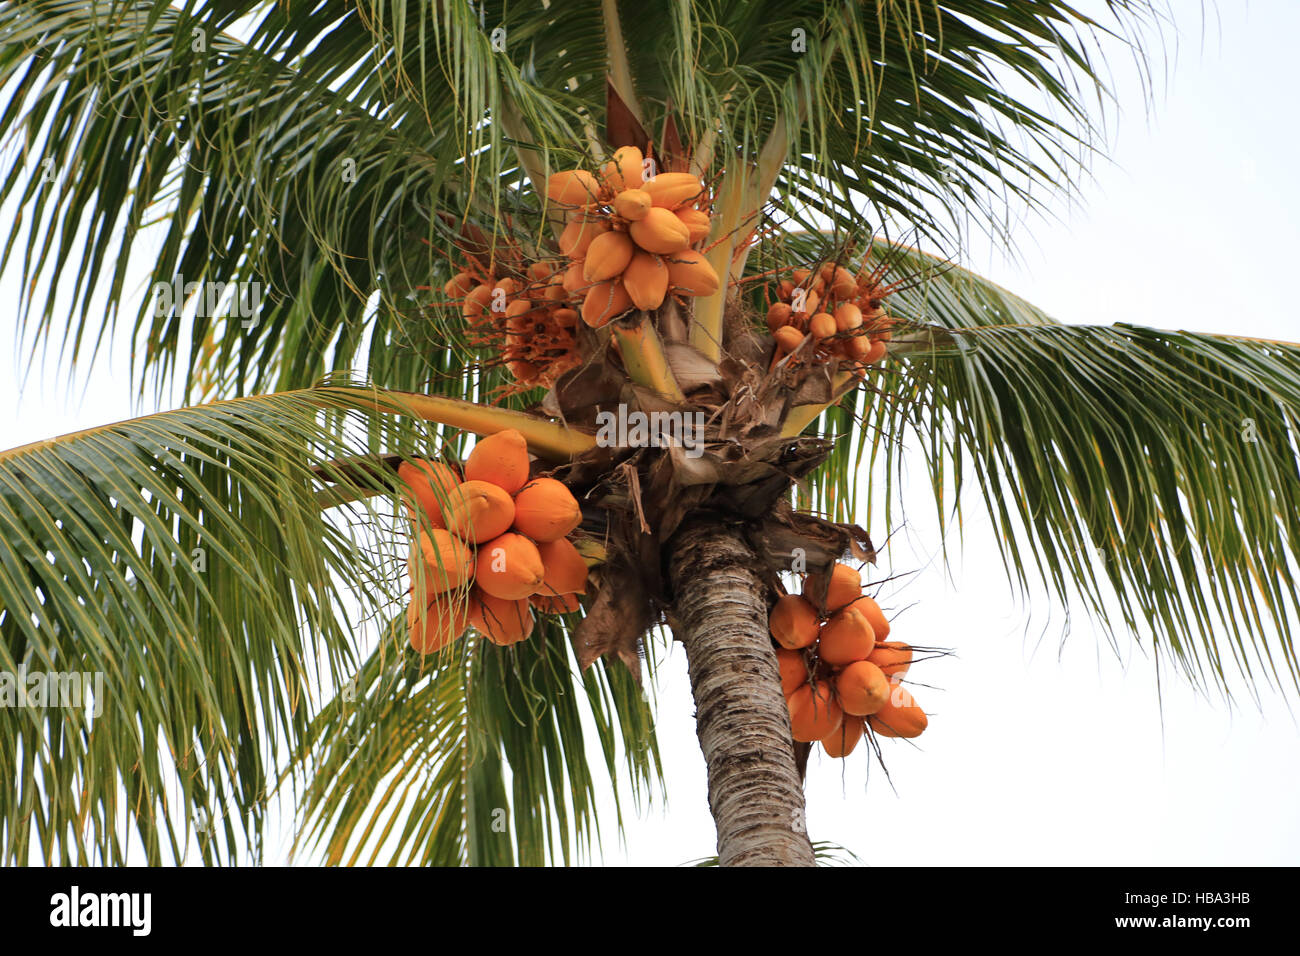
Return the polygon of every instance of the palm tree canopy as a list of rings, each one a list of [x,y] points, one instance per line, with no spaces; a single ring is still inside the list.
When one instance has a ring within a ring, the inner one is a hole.
[[[127,805],[151,854],[183,846],[192,807],[231,822],[213,859],[256,835],[279,757],[292,753],[288,781],[305,781],[304,839],[324,841],[331,859],[500,862],[566,858],[595,825],[583,726],[594,726],[605,773],[641,792],[658,774],[648,707],[624,669],[586,670],[578,696],[554,642],[520,653],[513,681],[481,654],[430,675],[407,657],[393,670],[391,640],[370,654],[339,593],[371,595],[362,616],[389,634],[394,574],[355,525],[321,518],[319,480],[342,457],[424,453],[452,438],[318,386],[323,377],[361,367],[375,387],[458,397],[489,397],[504,380],[463,346],[461,315],[438,302],[467,222],[482,235],[545,242],[543,205],[532,186],[545,172],[588,162],[631,124],[606,108],[620,99],[662,148],[677,142],[725,190],[753,198],[733,225],[771,235],[744,264],[753,276],[776,251],[808,262],[872,224],[913,230],[922,243],[955,251],[965,222],[999,231],[1005,210],[1070,186],[1094,141],[1103,43],[1148,35],[1158,19],[1145,1],[1114,2],[1101,23],[1056,0],[1004,4],[726,0],[656,5],[587,0],[545,3],[209,3],[33,1],[0,6],[0,76],[9,95],[0,130],[26,152],[0,179],[0,199],[22,211],[4,239],[4,261],[34,294],[22,304],[21,332],[32,350],[53,344],[72,367],[129,324],[138,388],[239,401],[191,408],[15,451],[1,459],[3,665],[81,659],[121,678],[119,735],[16,721],[6,759],[18,784],[0,811],[8,857],[23,860],[33,837],[50,858],[122,857],[114,823]],[[1101,620],[1147,635],[1197,681],[1220,684],[1231,664],[1258,679],[1300,680],[1293,641],[1300,351],[1296,346],[1121,326],[1063,327],[1008,292],[913,249],[878,237],[871,248],[903,284],[894,299],[916,330],[895,343],[879,401],[863,391],[825,412],[827,434],[846,437],[808,483],[809,500],[851,514],[856,464],[882,455],[897,465],[895,439],[909,429],[919,435],[943,517],[971,473],[1000,532],[1012,578],[1040,576],[1063,595],[1079,588]],[[143,267],[148,282],[256,283],[263,300],[254,323],[234,310],[158,309],[130,283]],[[219,583],[171,555],[196,541],[241,577]],[[511,807],[511,846],[501,842],[477,807]],[[81,794],[91,766],[113,766],[115,785]],[[363,496],[344,509],[357,525],[380,520]],[[180,798],[168,797],[164,745],[184,784]],[[311,694],[354,681],[366,692],[323,700]],[[146,749],[124,729],[139,725],[160,744]],[[33,819],[43,787],[59,795]]]

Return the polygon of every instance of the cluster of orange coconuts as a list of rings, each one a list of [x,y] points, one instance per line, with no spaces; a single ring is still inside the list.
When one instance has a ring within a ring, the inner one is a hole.
[[[913,649],[905,643],[886,641],[891,627],[876,601],[863,593],[859,572],[849,565],[835,564],[831,570],[825,602],[828,614],[823,622],[810,595],[821,581],[809,574],[802,593],[781,596],[769,614],[771,636],[779,646],[776,652],[783,692],[788,705],[794,740],[804,742],[818,741],[831,757],[843,758],[853,751],[868,727],[878,736],[914,738],[927,729],[927,716],[900,682],[912,663]]]
[[[798,269],[775,287],[776,301],[769,306],[766,318],[768,328],[776,340],[778,358],[790,354],[811,337],[814,346],[804,354],[812,363],[824,363],[838,356],[854,361],[856,370],[861,373],[884,358],[895,320],[886,314],[880,290],[871,274],[856,274],[834,263],[826,263],[815,269]]]
[[[516,382],[527,387],[550,387],[563,374],[581,363],[575,332],[579,315],[561,281],[561,268],[558,262],[539,261],[530,264],[521,276],[489,277],[483,282],[469,270],[457,273],[443,286],[446,295],[462,300],[462,312],[469,326],[468,342],[471,346],[500,348],[506,367]]]
[[[583,169],[564,170],[548,177],[547,200],[565,210],[568,221],[559,239],[560,251],[571,261],[561,280],[564,290],[582,299],[581,316],[589,326],[600,327],[632,308],[653,311],[671,294],[683,296],[709,296],[719,289],[719,277],[698,247],[709,235],[710,223],[704,182],[687,172],[661,172],[646,180],[643,153],[635,147],[625,145],[595,174]]]
[[[460,638],[470,625],[495,645],[510,645],[530,637],[534,624],[534,613],[562,613],[578,609],[578,594],[585,594],[588,566],[568,536],[582,520],[579,505],[565,484],[548,477],[529,478],[530,462],[523,434],[511,428],[480,439],[464,463],[463,477],[453,465],[434,461],[405,462],[397,473],[430,525],[424,530],[416,522],[417,538],[413,540],[407,566],[412,582],[412,601],[406,613],[410,644],[422,654],[434,653]]]

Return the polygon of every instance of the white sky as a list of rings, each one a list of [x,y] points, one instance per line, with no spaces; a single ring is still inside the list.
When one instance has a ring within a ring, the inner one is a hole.
[[[1300,864],[1300,728],[1282,696],[1265,690],[1261,707],[1200,698],[1167,673],[1159,703],[1153,663],[1140,648],[1124,646],[1119,659],[1079,615],[1061,649],[1062,611],[1043,595],[1020,605],[1007,584],[976,500],[970,497],[966,542],[948,576],[935,561],[939,543],[923,497],[879,574],[920,569],[881,598],[887,609],[908,607],[890,637],[956,649],[954,657],[913,669],[918,699],[933,716],[920,746],[884,741],[894,789],[860,751],[844,762],[814,755],[807,791],[811,837],[841,843],[869,864]],[[1062,209],[1060,222],[1030,221],[1023,231],[1018,262],[986,246],[972,249],[968,264],[1072,323],[1113,321],[1300,340],[1300,319],[1283,292],[1295,268],[1300,195],[1295,175],[1293,39],[1300,30],[1300,6],[1288,0],[1227,1],[1201,37],[1200,3],[1174,0],[1181,31],[1169,79],[1149,122],[1134,78],[1121,70],[1111,164],[1098,163],[1079,209]],[[682,648],[673,646],[660,669],[657,714],[670,801],[630,820],[621,845],[608,822],[598,864],[680,864],[715,851]],[[117,349],[69,393],[55,377],[35,378],[18,394],[27,359],[18,356],[0,383],[0,399],[16,413],[0,423],[0,448],[133,415],[123,349]],[[11,305],[21,293],[13,276],[6,276],[0,294]],[[12,311],[0,323],[0,338],[12,339]]]

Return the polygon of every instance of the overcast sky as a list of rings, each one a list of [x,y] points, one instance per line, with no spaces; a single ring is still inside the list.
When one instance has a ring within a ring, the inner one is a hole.
[[[1155,665],[1142,646],[1124,644],[1118,656],[1077,612],[1063,645],[1065,610],[1042,593],[1019,602],[1007,583],[976,499],[969,497],[965,545],[947,574],[938,562],[939,540],[924,497],[918,497],[877,574],[912,572],[884,593],[881,604],[900,614],[890,638],[954,648],[954,657],[913,669],[918,699],[932,715],[928,732],[917,742],[883,741],[893,786],[860,748],[847,762],[814,756],[807,789],[811,837],[841,843],[869,864],[1295,864],[1300,862],[1300,728],[1281,694],[1265,690],[1260,706],[1199,697],[1167,670],[1158,701]],[[1300,321],[1288,292],[1297,262],[1300,191],[1295,178],[1294,37],[1300,33],[1300,5],[1288,0],[1223,3],[1219,19],[1202,26],[1199,3],[1174,0],[1182,20],[1168,76],[1148,117],[1136,78],[1120,68],[1115,79],[1122,111],[1114,120],[1110,162],[1099,162],[1077,208],[1060,208],[1060,221],[1029,221],[1021,231],[1019,259],[976,241],[964,261],[1067,322],[1132,323],[1300,340]],[[670,800],[629,821],[624,845],[608,825],[597,863],[679,864],[714,852],[714,839],[682,650],[659,649],[658,728]],[[118,348],[69,394],[58,378],[36,376],[19,396],[24,357],[0,381],[0,398],[17,414],[0,422],[0,448],[131,416],[124,349]],[[5,278],[0,293],[12,305],[21,293],[12,275]],[[12,340],[12,307],[0,322],[0,337]]]

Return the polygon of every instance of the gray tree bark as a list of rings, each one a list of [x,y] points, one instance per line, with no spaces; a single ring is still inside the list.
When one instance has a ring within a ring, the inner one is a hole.
[[[805,800],[792,744],[788,711],[782,694],[776,658],[770,642],[763,583],[754,570],[759,561],[742,538],[715,518],[689,519],[669,546],[669,575],[674,597],[674,631],[685,646],[696,709],[697,733],[708,769],[709,804],[717,826],[719,859],[722,866],[813,866],[815,861],[805,822]]]

